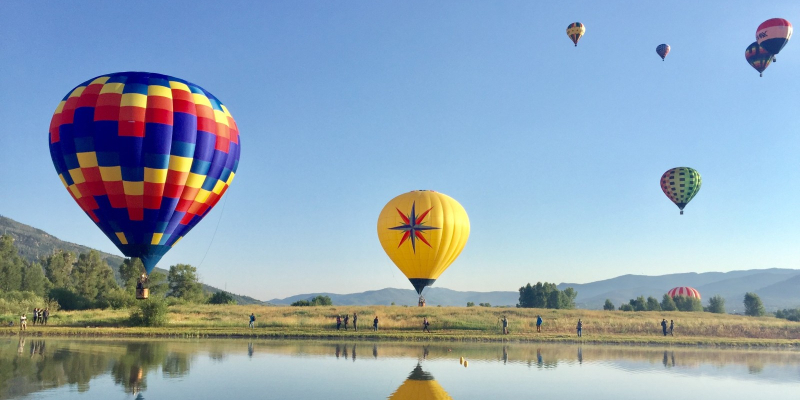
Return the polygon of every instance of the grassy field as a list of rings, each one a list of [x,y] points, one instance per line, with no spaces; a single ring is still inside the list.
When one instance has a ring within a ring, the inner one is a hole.
[[[553,341],[601,343],[662,344],[746,346],[784,346],[800,348],[800,323],[769,317],[760,318],[699,312],[639,312],[463,307],[341,306],[311,307],[280,307],[225,305],[178,305],[169,308],[169,325],[161,328],[130,327],[127,323],[129,310],[95,310],[54,313],[46,327],[28,325],[27,335],[80,336],[195,337],[318,338],[388,339],[422,341]],[[354,333],[351,323],[349,331],[335,330],[335,315],[359,314],[359,331]],[[662,318],[675,320],[675,337],[663,337],[660,322]],[[505,315],[510,320],[510,335],[502,335],[500,319]],[[1,327],[0,334],[15,335],[19,333],[19,327]],[[583,338],[576,338],[575,326],[579,317],[583,322]],[[537,313],[544,319],[543,332],[537,334],[535,324]],[[421,332],[423,317],[428,317],[432,334]],[[247,329],[249,313],[257,316],[255,329]],[[377,315],[380,321],[378,333],[372,330],[372,320]]]

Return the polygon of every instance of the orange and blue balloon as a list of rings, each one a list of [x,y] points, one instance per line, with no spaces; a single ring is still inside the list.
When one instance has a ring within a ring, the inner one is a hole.
[[[670,46],[667,44],[661,44],[657,46],[656,50],[657,54],[661,57],[663,62],[670,51]]]
[[[763,76],[763,71],[769,66],[772,61],[773,55],[769,52],[762,48],[757,42],[754,42],[748,46],[746,50],[745,55],[747,62]]]
[[[149,274],[165,253],[191,230],[217,203],[229,187],[237,170],[240,153],[239,133],[235,121],[226,107],[214,96],[199,86],[175,77],[147,72],[124,72],[104,75],[89,80],[75,87],[60,102],[52,118],[49,131],[49,144],[52,161],[63,184],[81,208],[126,257],[139,257]]]
[[[757,29],[756,36],[757,42],[760,46],[773,55],[777,55],[788,42],[792,35],[793,28],[790,22],[784,19],[778,18],[773,18],[762,23]]]

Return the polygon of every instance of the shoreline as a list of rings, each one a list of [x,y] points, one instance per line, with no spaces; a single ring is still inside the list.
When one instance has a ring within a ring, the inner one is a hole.
[[[370,329],[359,332],[349,331],[329,331],[277,328],[201,327],[186,326],[151,328],[138,327],[76,326],[49,326],[45,328],[29,328],[21,332],[17,326],[0,328],[0,337],[17,337],[21,334],[26,337],[78,338],[148,338],[171,339],[272,339],[295,340],[324,340],[422,342],[499,343],[550,343],[606,345],[662,346],[693,347],[741,348],[772,348],[800,350],[800,339],[734,338],[730,337],[660,336],[593,335],[586,333],[580,339],[575,336],[556,333],[528,334],[513,334],[505,335],[480,331],[455,332],[451,331],[435,331],[428,333],[413,331],[387,329],[376,333]]]

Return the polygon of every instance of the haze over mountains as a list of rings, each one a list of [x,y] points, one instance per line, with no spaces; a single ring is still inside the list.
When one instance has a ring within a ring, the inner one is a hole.
[[[745,292],[754,292],[759,295],[768,311],[780,309],[800,307],[800,270],[771,268],[724,272],[684,273],[657,276],[627,275],[584,284],[562,283],[557,286],[562,290],[570,286],[578,292],[576,303],[579,308],[600,309],[607,298],[617,306],[637,296],[653,296],[660,300],[665,292],[676,286],[692,286],[702,294],[704,306],[710,296],[719,295],[725,298],[727,312],[741,312]],[[0,232],[11,234],[15,237],[15,244],[24,258],[30,261],[50,253],[56,249],[63,249],[78,253],[90,251],[89,247],[62,241],[40,230],[4,217],[0,215]],[[286,305],[298,300],[305,300],[320,294],[330,296],[335,305],[417,305],[417,293],[410,289],[386,288],[382,289],[349,294],[317,293],[301,294],[281,299],[271,299],[268,303]],[[430,287],[423,292],[429,306],[465,306],[467,302],[488,303],[493,306],[516,306],[519,297],[518,287],[508,291],[482,292],[464,292],[438,287]],[[112,254],[100,252],[102,256],[116,272],[123,258]],[[251,297],[234,295],[239,304],[264,304],[265,302]],[[214,292],[221,290],[204,284],[205,291]],[[529,283],[521,280],[519,286]]]
[[[657,276],[625,275],[610,279],[584,284],[561,283],[557,287],[562,290],[568,287],[574,288],[578,294],[576,301],[578,308],[601,309],[606,299],[609,299],[617,306],[641,295],[655,297],[660,301],[663,295],[670,289],[677,286],[690,286],[696,288],[703,297],[703,304],[707,306],[707,298],[719,294],[726,299],[726,310],[731,313],[743,311],[742,301],[746,292],[755,292],[760,296],[767,310],[772,311],[779,309],[800,307],[800,270],[790,269],[764,269],[742,271],[699,273],[686,273]],[[341,305],[416,305],[417,297],[415,290],[387,288],[379,290],[350,294],[311,293],[270,300],[272,304],[290,304],[294,301],[308,299],[320,294],[330,296],[334,304]],[[430,287],[423,293],[429,306],[465,306],[467,302],[480,303],[488,303],[494,306],[514,306],[518,303],[519,291],[481,292],[461,292],[444,288]]]

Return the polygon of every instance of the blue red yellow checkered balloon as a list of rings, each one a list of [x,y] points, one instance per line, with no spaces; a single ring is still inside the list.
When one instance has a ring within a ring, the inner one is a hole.
[[[126,256],[140,258],[149,274],[164,254],[203,218],[223,196],[234,178],[240,155],[239,133],[235,121],[226,107],[213,95],[195,84],[171,76],[141,72],[123,72],[103,75],[84,82],[73,89],[60,102],[52,118],[49,131],[49,143],[52,160],[63,184],[81,208]]]

